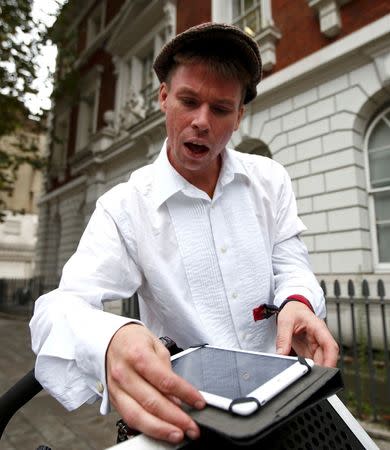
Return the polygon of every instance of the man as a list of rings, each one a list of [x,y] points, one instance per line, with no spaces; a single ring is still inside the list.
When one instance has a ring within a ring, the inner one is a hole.
[[[226,147],[234,131],[238,129],[246,104],[256,96],[256,88],[261,76],[261,60],[256,42],[237,28],[221,24],[203,24],[179,35],[165,46],[155,62],[154,68],[161,83],[159,101],[166,118],[167,139],[157,160],[152,164],[134,172],[129,181],[114,188],[100,198],[75,254],[65,266],[59,288],[39,298],[31,324],[33,349],[37,353],[36,376],[43,386],[69,409],[102,397],[101,413],[107,412],[111,403],[128,425],[156,438],[178,443],[186,435],[194,440],[200,435],[197,425],[179,406],[183,402],[200,409],[205,402],[199,392],[172,372],[168,352],[157,337],[168,335],[182,348],[204,342],[221,346],[288,354],[292,350],[321,364],[335,366],[339,349],[322,320],[325,314],[324,296],[309,267],[306,248],[298,236],[305,228],[298,217],[290,180],[285,170],[269,158],[239,153]],[[102,301],[130,297],[137,290],[139,294],[142,323],[102,312]],[[258,306],[265,302],[281,307],[278,316],[257,321]]]

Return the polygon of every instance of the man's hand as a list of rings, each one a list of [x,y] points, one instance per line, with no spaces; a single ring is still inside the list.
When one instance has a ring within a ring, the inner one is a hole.
[[[284,306],[278,315],[277,324],[277,333],[276,346],[278,354],[288,355],[292,348],[297,354],[297,355],[313,359],[316,364],[324,366],[335,367],[338,359],[339,349],[337,344],[328,329],[324,321],[320,319],[305,305],[296,301],[291,301]]]
[[[193,407],[200,409],[205,406],[205,401],[199,392],[185,380],[178,376],[172,371],[169,352],[156,336],[151,333],[146,327],[135,324],[129,324],[119,329],[112,339],[107,350],[106,361],[107,382],[111,402],[128,426],[154,438],[175,443],[181,442],[186,434],[191,440],[199,437],[199,429],[196,423],[179,407],[182,401]]]

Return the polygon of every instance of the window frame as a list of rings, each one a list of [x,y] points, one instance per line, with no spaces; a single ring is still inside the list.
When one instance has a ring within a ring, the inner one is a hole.
[[[80,98],[78,105],[77,127],[76,134],[75,153],[77,153],[88,147],[91,141],[92,136],[97,132],[97,123],[100,99],[101,78],[104,68],[100,65],[96,65],[90,73],[83,80],[80,85],[80,91],[84,97],[93,96],[92,119],[92,126],[91,135],[86,134],[86,120],[85,107],[83,107],[84,98]]]
[[[390,185],[383,187],[373,188],[371,184],[370,168],[368,144],[370,138],[373,131],[377,125],[383,118],[385,116],[390,113],[390,104],[387,107],[383,108],[381,112],[376,115],[367,129],[364,139],[364,151],[365,165],[366,183],[368,199],[368,206],[370,229],[372,250],[374,271],[377,272],[390,272],[390,262],[380,262],[379,257],[378,233],[377,230],[377,220],[375,208],[375,195],[381,192],[390,192]]]
[[[87,31],[86,44],[86,48],[90,47],[95,41],[105,28],[106,12],[106,0],[104,0],[96,6],[91,12],[87,20]],[[99,29],[94,29],[94,19],[100,14],[100,25]]]
[[[262,65],[263,71],[268,72],[272,70],[276,63],[276,42],[281,39],[282,35],[274,23],[272,15],[272,7],[271,0],[259,0],[260,5],[261,27],[259,31],[252,36],[259,46],[262,57]],[[212,21],[216,22],[233,23],[233,0],[212,0]]]

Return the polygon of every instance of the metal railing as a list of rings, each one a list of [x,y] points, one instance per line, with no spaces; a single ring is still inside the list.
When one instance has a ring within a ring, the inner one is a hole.
[[[355,283],[350,279],[347,284],[347,294],[342,297],[339,280],[335,280],[330,287],[333,292],[329,292],[328,287],[324,281],[320,283],[326,297],[327,309],[327,324],[339,345],[340,349],[339,367],[342,373],[345,387],[340,396],[359,418],[383,422],[390,426],[390,355],[389,351],[390,317],[390,299],[386,298],[383,280],[378,280],[376,292],[371,295],[368,282],[364,279],[358,288],[361,293],[356,294]],[[40,277],[30,279],[0,279],[0,312],[31,316],[35,300],[43,293],[55,288],[56,284],[43,283]],[[122,315],[130,317],[139,318],[139,310],[137,295],[122,301]]]
[[[44,286],[41,278],[30,278],[28,279],[0,279],[0,312],[10,313],[15,315],[30,316],[32,315],[35,300],[44,292]]]
[[[339,365],[345,384],[345,388],[341,396],[359,418],[383,422],[390,426],[390,357],[389,353],[390,311],[390,299],[386,298],[384,283],[379,278],[375,294],[371,294],[367,280],[363,280],[361,284],[361,294],[357,295],[354,282],[350,279],[347,284],[347,295],[343,298],[339,281],[335,280],[333,284],[333,292],[329,293],[325,282],[321,280],[321,286],[325,294],[328,312],[326,321],[340,347]]]

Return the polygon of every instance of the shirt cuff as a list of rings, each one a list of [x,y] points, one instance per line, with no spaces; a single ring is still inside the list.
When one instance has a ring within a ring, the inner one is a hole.
[[[79,322],[73,317],[71,322],[73,326],[77,326],[78,332],[74,334],[76,338],[75,347],[75,358],[77,366],[84,375],[89,388],[98,396],[102,398],[100,410],[101,414],[107,414],[110,410],[109,398],[106,375],[106,352],[113,336],[120,328],[132,322],[142,324],[140,321],[126,317],[120,316],[99,310],[89,309],[88,314],[85,315],[79,310],[80,317],[84,317],[84,323]]]

